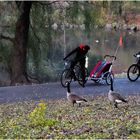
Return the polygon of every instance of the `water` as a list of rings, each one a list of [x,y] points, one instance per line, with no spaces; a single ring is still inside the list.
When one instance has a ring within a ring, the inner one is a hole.
[[[46,51],[47,51],[46,47],[42,47],[41,50],[41,58],[39,64],[40,66],[35,75],[38,75],[42,82],[55,81],[61,80],[60,79],[60,75],[62,71],[64,68],[64,64],[63,57],[68,53],[73,49],[79,45],[80,43],[87,44],[91,46],[91,48],[88,54],[89,60],[88,58],[89,62],[88,68],[90,72],[97,62],[99,60],[103,59],[104,55],[108,54],[113,56],[118,46],[119,40],[121,35],[123,38],[123,46],[119,48],[116,56],[117,58],[115,62],[113,64],[113,70],[115,74],[118,73],[126,72],[128,68],[131,64],[135,62],[135,58],[133,56],[136,52],[140,51],[140,47],[139,46],[140,42],[139,37],[140,39],[140,32],[124,31],[117,31],[113,30],[107,31],[103,29],[95,29],[91,31],[92,32],[88,34],[83,30],[76,29],[72,29],[70,30],[66,29],[66,49],[65,51],[64,46],[65,46],[64,41],[64,36],[63,31],[54,32],[52,36],[51,57],[49,61],[46,57]],[[3,77],[3,73],[0,72],[0,81],[9,81],[11,76],[7,76],[6,79],[1,77]],[[31,68],[28,69],[33,69],[33,65],[31,63]],[[6,76],[7,74],[5,70]],[[64,53],[66,51],[65,55]]]
[[[108,31],[101,29],[99,30],[94,30],[88,35],[85,33],[81,31],[70,32],[70,35],[68,31],[66,35],[66,39],[67,47],[70,47],[66,49],[69,50],[70,50],[69,48],[73,49],[72,48],[69,44],[73,45],[73,48],[80,43],[81,42],[85,44],[89,44],[91,47],[91,49],[89,53],[89,69],[92,69],[94,66],[97,60],[93,60],[98,57],[102,57],[107,54],[112,55],[114,55],[119,44],[119,40],[121,35],[123,39],[123,46],[119,47],[116,56],[117,58],[113,65],[113,68],[116,73],[125,72],[126,72],[128,68],[131,64],[135,62],[135,58],[133,56],[136,52],[140,51],[140,45],[139,47],[140,42],[139,37],[140,39],[140,32],[126,31],[116,31],[114,30]]]

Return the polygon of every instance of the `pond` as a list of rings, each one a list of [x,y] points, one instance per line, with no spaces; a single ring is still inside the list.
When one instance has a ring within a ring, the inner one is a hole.
[[[90,32],[92,33],[88,34],[87,34],[82,31],[67,32],[66,33],[66,40],[67,52],[70,51],[70,47],[72,50],[72,45],[73,47],[73,48],[80,43],[89,44],[91,47],[91,49],[89,53],[89,69],[93,69],[92,68],[95,64],[97,60],[93,60],[99,58],[103,58],[103,56],[107,54],[112,55],[114,55],[116,50],[119,45],[120,36],[122,36],[123,40],[123,46],[120,46],[118,49],[117,55],[116,56],[117,58],[113,65],[113,68],[116,73],[125,72],[126,72],[128,68],[131,64],[135,62],[135,58],[133,56],[136,52],[140,51],[140,45],[139,47],[140,41],[140,32],[134,32],[130,30],[121,31],[111,30],[110,31],[102,29],[97,29]]]
[[[96,29],[92,30],[91,32],[87,34],[84,30],[80,30],[77,28],[75,29],[66,29],[65,35],[65,45],[64,42],[64,33],[62,30],[57,32],[55,30],[52,35],[52,41],[51,52],[50,50],[51,55],[49,61],[46,56],[46,52],[49,51],[45,48],[46,44],[41,49],[41,56],[39,62],[39,66],[36,70],[33,61],[34,60],[29,61],[28,66],[29,73],[33,75],[34,77],[38,77],[42,83],[45,82],[52,81],[56,81],[60,80],[60,75],[62,71],[64,68],[64,64],[63,57],[73,49],[81,43],[90,45],[91,48],[88,54],[89,59],[89,63],[88,68],[90,72],[97,62],[99,60],[103,59],[104,55],[108,54],[113,56],[119,44],[119,40],[121,35],[123,38],[123,46],[119,48],[116,56],[117,58],[115,62],[113,64],[113,70],[115,74],[118,73],[126,72],[128,68],[131,64],[135,62],[135,58],[133,56],[136,52],[140,51],[140,46],[139,48],[140,40],[140,32],[134,32],[129,30],[125,31],[120,30],[118,31],[114,30]],[[3,83],[3,81],[10,81],[10,76],[8,75],[6,71],[2,70],[4,68],[0,68],[0,83]]]

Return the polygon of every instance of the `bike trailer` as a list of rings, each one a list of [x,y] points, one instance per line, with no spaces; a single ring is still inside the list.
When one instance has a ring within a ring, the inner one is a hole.
[[[100,77],[102,73],[104,73],[108,72],[112,64],[112,62],[109,62],[105,60],[101,61],[98,61],[96,65],[94,67],[90,73],[90,77],[97,78],[99,78]]]

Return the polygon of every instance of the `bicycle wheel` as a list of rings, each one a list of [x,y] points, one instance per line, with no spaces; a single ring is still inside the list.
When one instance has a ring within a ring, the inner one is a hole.
[[[129,80],[133,82],[137,80],[139,77],[140,73],[139,66],[136,64],[132,64],[129,68],[127,72],[127,76]]]
[[[106,78],[106,83],[107,85],[111,85],[111,78],[114,79],[114,74],[112,72],[108,72]]]
[[[61,79],[59,80],[61,80],[61,84],[63,87],[67,87],[66,83],[69,82],[73,81],[72,80],[72,77],[70,69],[67,69],[63,70],[63,71],[61,75]]]
[[[85,68],[85,83],[83,83],[82,74],[81,68],[79,71],[78,76],[78,80],[77,78],[79,85],[83,86],[83,84],[85,84],[87,82],[88,78],[89,75],[88,70],[89,69]]]

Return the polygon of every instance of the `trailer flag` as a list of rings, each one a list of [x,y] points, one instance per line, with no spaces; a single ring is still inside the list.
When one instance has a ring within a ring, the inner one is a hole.
[[[119,45],[121,47],[123,47],[123,41],[122,36],[120,36]]]

